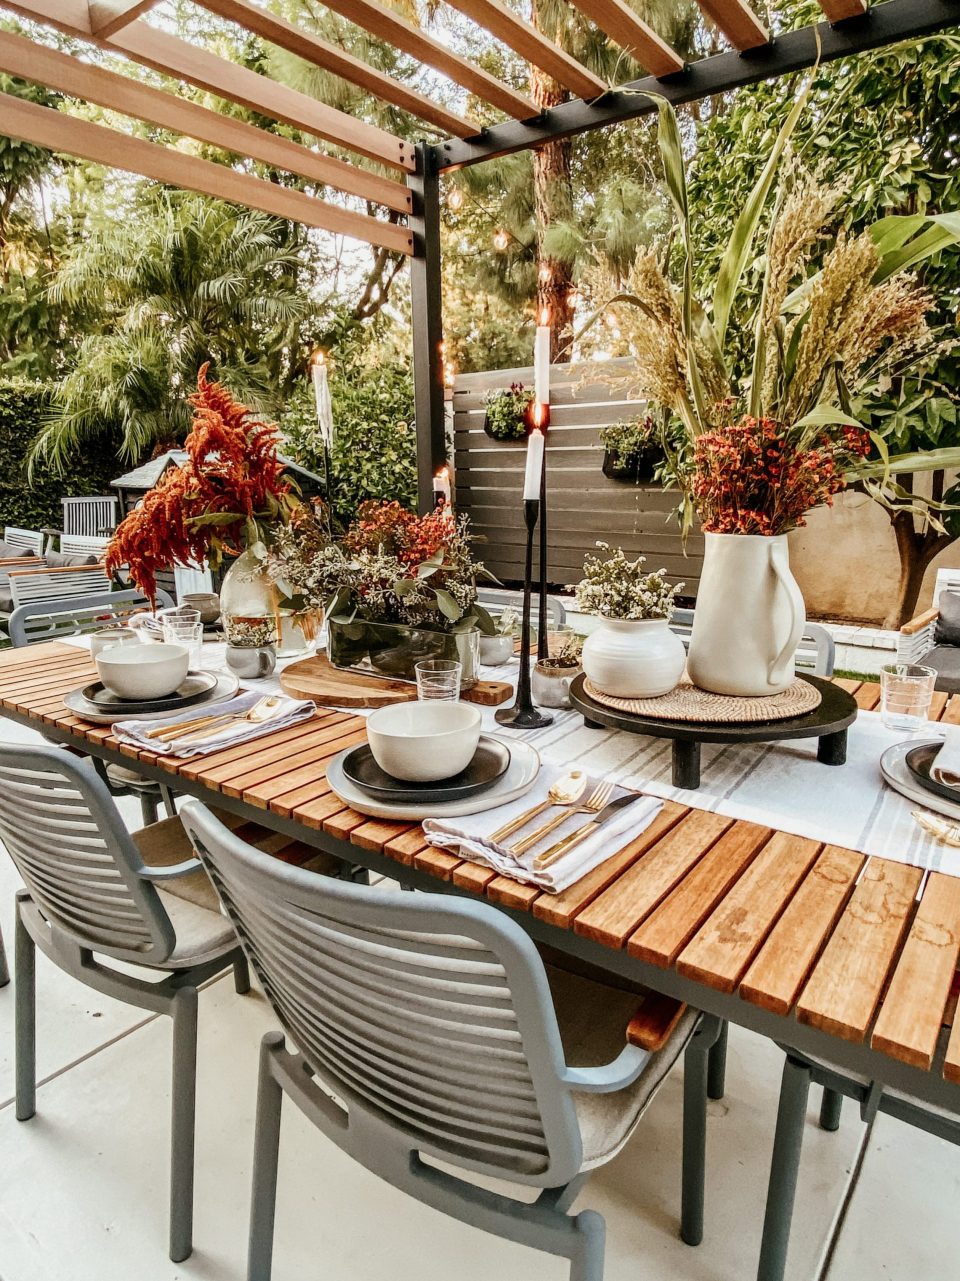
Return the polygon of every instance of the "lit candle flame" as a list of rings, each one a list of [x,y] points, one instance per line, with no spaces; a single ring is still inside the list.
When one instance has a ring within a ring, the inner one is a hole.
[[[549,327],[550,323],[550,307],[545,306],[540,310],[538,323],[542,327]]]

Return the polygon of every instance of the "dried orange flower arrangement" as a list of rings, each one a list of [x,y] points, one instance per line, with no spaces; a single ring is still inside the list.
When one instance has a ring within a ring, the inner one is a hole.
[[[199,370],[197,392],[189,398],[195,410],[192,429],[184,444],[188,460],[169,471],[119,525],[106,555],[110,571],[128,565],[132,579],[148,597],[155,599],[157,573],[173,564],[197,564],[206,561],[216,569],[225,555],[234,556],[258,543],[269,542],[271,529],[287,523],[301,501],[278,456],[277,428],[252,417],[250,409],[238,402],[224,386],[207,378],[208,363]]]

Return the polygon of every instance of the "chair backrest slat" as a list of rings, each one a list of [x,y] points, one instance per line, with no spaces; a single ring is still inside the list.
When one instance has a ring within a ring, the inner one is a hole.
[[[61,568],[22,569],[11,572],[9,578],[13,608],[35,601],[53,602],[92,594],[108,592],[110,588],[110,576],[102,565]]]
[[[109,533],[116,527],[118,511],[118,497],[114,496],[76,497],[62,499],[63,511],[63,530],[66,535],[102,536]],[[61,537],[61,550],[66,551],[63,542]]]
[[[107,535],[96,535],[81,533],[70,534],[65,533],[60,535],[59,542],[59,549],[62,554],[84,556],[95,555],[102,559],[111,541],[111,537]]]
[[[9,618],[8,629],[12,644],[16,647],[53,640],[59,637],[86,634],[124,621],[131,615],[150,608],[150,601],[137,589],[131,588],[112,592],[106,591],[55,601],[34,600],[15,609]],[[157,590],[157,605],[165,608],[173,604],[167,593]]]
[[[345,1105],[390,1128],[399,1144],[473,1170],[540,1186],[560,1186],[579,1170],[582,1151],[573,1102],[561,1076],[565,1062],[542,961],[521,928],[488,905],[433,895],[394,894],[311,874],[248,847],[194,801],[181,814],[278,1018],[318,1077]]]
[[[170,955],[175,933],[155,888],[140,875],[143,864],[106,787],[87,760],[79,760],[58,748],[0,744],[0,836],[35,904],[46,919],[78,946],[132,961],[161,962]]]
[[[6,545],[17,553],[32,552],[38,556],[42,555],[44,548],[44,536],[42,532],[29,530],[16,527],[6,526],[4,532],[3,541]]]

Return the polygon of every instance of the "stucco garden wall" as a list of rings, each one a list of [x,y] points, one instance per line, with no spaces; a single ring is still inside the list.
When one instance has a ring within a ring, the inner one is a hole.
[[[882,624],[895,599],[899,573],[899,562],[894,536],[885,512],[876,504],[859,494],[840,495],[834,507],[811,512],[807,527],[789,535],[791,566],[805,598],[808,616]],[[918,605],[918,611],[931,603],[936,572],[939,567],[960,568],[960,540],[947,548],[928,570]]]

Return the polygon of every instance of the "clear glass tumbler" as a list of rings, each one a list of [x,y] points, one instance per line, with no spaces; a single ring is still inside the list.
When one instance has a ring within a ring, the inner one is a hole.
[[[159,612],[164,642],[185,646],[189,652],[189,665],[191,670],[199,670],[202,665],[203,624],[199,610],[184,607],[179,607]]]
[[[421,700],[437,699],[455,701],[459,698],[463,668],[461,663],[453,660],[439,659],[429,659],[416,662],[415,669],[418,697]]]
[[[912,664],[892,663],[881,668],[881,716],[883,724],[890,729],[911,732],[917,731],[925,725],[932,701],[937,673],[933,668]]]

